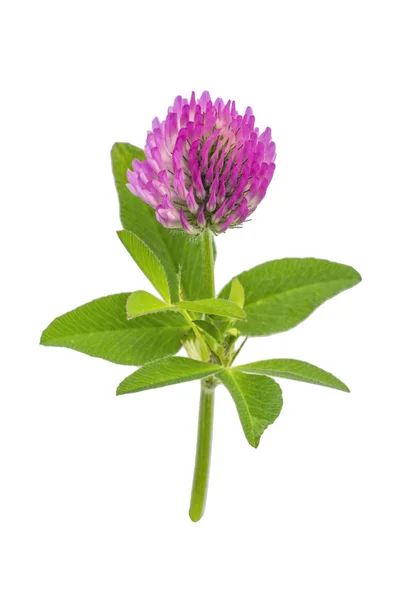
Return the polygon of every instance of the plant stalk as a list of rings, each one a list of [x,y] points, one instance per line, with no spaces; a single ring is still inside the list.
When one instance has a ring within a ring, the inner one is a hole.
[[[211,455],[212,439],[212,431],[214,407],[214,386],[207,384],[204,379],[201,383],[201,394],[199,410],[198,430],[196,456],[189,515],[192,521],[196,522],[200,520],[204,513],[206,503],[209,475]]]
[[[214,234],[207,228],[202,234],[201,240],[202,248],[203,267],[204,267],[203,279],[206,297],[212,299],[215,295],[214,270]]]
[[[196,455],[189,514],[192,521],[197,522],[202,518],[205,509],[208,485],[211,455],[214,406],[214,395],[215,385],[205,379],[201,381],[201,391],[199,411]],[[202,246],[204,274],[203,275],[205,292],[208,298],[213,298],[215,295],[214,272],[214,258],[213,235],[211,231],[207,230],[202,235],[201,242]]]

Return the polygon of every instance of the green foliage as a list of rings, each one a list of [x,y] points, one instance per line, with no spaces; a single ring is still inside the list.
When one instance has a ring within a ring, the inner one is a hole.
[[[262,433],[269,425],[273,423],[279,414],[282,406],[282,395],[279,385],[269,377],[244,373],[234,369],[226,369],[217,365],[182,357],[168,357],[147,364],[141,367],[121,382],[117,389],[117,395],[136,392],[214,376],[226,386],[234,399],[246,438],[252,446],[257,447]]]
[[[229,301],[221,299],[209,299],[194,301],[183,301],[171,305],[164,302],[150,293],[145,291],[135,291],[129,297],[127,303],[127,315],[129,319],[140,315],[169,310],[187,314],[187,310],[196,313],[224,316],[233,319],[241,319],[245,318],[245,313],[239,306]]]
[[[171,300],[171,296],[167,277],[162,265],[151,249],[136,235],[129,231],[124,230],[117,232],[121,241],[131,256],[142,271],[151,282],[164,300],[169,303]],[[177,286],[177,278],[175,275],[175,289]]]
[[[203,300],[191,301],[182,301],[176,304],[178,309],[181,309],[198,312],[204,314],[226,317],[230,319],[245,319],[247,314],[236,304],[228,300],[220,299],[201,299]]]
[[[251,446],[256,447],[259,445],[260,438],[265,429],[276,420],[280,413],[282,406],[282,395],[280,387],[274,380],[267,376],[243,373],[237,370],[226,369],[215,374],[216,376],[225,386],[229,391],[236,405],[238,413],[246,438]]]
[[[229,300],[237,304],[242,308],[243,308],[245,300],[245,294],[244,289],[242,285],[238,279],[234,278],[231,283],[231,286],[229,296]]]
[[[286,258],[264,263],[237,276],[245,291],[245,299],[244,308],[248,319],[236,325],[243,334],[249,336],[269,335],[291,329],[305,319],[321,304],[339,293],[356,285],[362,278],[352,267],[320,259],[310,258]],[[220,297],[229,298],[232,286],[232,281],[220,292]]]
[[[210,336],[217,342],[221,342],[221,334],[219,330],[211,323],[209,321],[203,320],[195,320],[194,322],[197,326],[198,327],[205,332]]]
[[[350,391],[346,385],[332,374],[320,368],[306,362],[293,359],[269,359],[238,366],[234,369],[242,372],[267,375],[299,381],[333,388],[346,392]]]
[[[130,293],[122,293],[101,298],[88,303],[57,318],[44,330],[40,341],[42,345],[51,346],[62,346],[113,362],[126,365],[140,365],[152,360],[176,353],[180,348],[184,337],[188,331],[188,325],[180,314],[172,313],[164,313],[139,317],[128,322],[126,315],[126,303]]]
[[[169,305],[146,291],[135,291],[128,298],[126,306],[127,318],[130,319],[146,314],[168,310]]]
[[[136,392],[204,378],[220,372],[221,367],[204,362],[182,357],[168,357],[147,364],[138,369],[121,382],[117,389],[117,395]]]
[[[220,357],[221,351],[221,335],[217,328],[209,322],[205,320],[194,320],[193,322],[200,331],[206,343],[211,350],[215,356]]]

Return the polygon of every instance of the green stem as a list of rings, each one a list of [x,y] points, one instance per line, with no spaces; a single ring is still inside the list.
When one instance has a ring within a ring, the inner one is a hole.
[[[199,411],[197,443],[195,464],[189,513],[190,518],[195,522],[200,520],[204,513],[207,493],[211,454],[214,405],[214,392],[215,386],[206,380],[202,380],[201,385],[201,393]],[[214,271],[214,255],[213,236],[212,232],[206,229],[201,238],[203,265],[203,278],[206,297],[211,298],[215,296]]]
[[[205,508],[208,484],[211,454],[212,440],[212,432],[214,405],[214,386],[206,383],[204,379],[201,384],[201,394],[199,412],[196,457],[189,515],[192,521],[199,521],[203,515]]]
[[[201,238],[203,265],[204,270],[203,277],[205,292],[207,298],[213,298],[215,295],[214,270],[214,234],[207,228],[202,234],[202,238]]]

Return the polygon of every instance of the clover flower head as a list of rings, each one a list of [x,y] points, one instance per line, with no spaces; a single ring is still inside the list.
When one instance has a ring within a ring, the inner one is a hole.
[[[221,98],[212,103],[209,92],[204,92],[197,101],[193,91],[190,101],[178,95],[163,122],[156,117],[148,134],[145,149],[146,161],[133,160],[133,170],[127,173],[129,190],[154,208],[157,220],[166,228],[182,228],[190,234],[196,234],[209,227],[214,233],[223,232],[244,222],[254,211],[265,195],[275,169],[275,144],[271,140],[270,127],[260,134],[250,107],[246,109],[244,116],[239,116],[234,102],[224,103]]]

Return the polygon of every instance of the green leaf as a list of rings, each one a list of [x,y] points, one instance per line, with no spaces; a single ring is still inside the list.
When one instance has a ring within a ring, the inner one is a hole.
[[[220,344],[221,337],[218,330],[210,323],[203,320],[194,320],[193,323],[200,329],[205,341],[214,354],[218,357],[220,357],[223,351],[223,349]],[[194,356],[189,351],[188,352],[189,356]],[[217,341],[218,336],[220,339]],[[212,333],[211,335],[210,330]]]
[[[135,157],[141,161],[145,160],[144,152],[138,148],[128,143],[117,143],[112,147],[111,154],[113,171],[115,183],[119,198],[121,223],[125,229],[135,234],[152,252],[161,264],[166,275],[172,300],[176,302],[179,298],[177,270],[173,259],[164,239],[164,232],[171,233],[156,221],[154,209],[148,205],[141,199],[133,195],[127,188],[127,170],[132,168],[132,162]]]
[[[234,278],[232,281],[231,286],[229,297],[229,300],[237,304],[242,308],[243,308],[245,299],[245,295],[243,286],[241,284],[238,279]]]
[[[160,294],[168,303],[171,299],[168,282],[163,266],[150,248],[136,235],[129,231],[123,230],[117,232],[119,238],[131,256],[142,271]]]
[[[249,374],[234,370],[225,369],[215,375],[226,387],[229,391],[235,403],[246,438],[252,447],[257,447],[259,443],[261,435],[268,426],[273,423],[280,413],[282,406],[282,395],[280,387],[274,380],[266,376]]]
[[[222,315],[229,317],[233,319],[244,318],[245,314],[239,306],[229,301],[218,299],[212,299],[193,301],[183,301],[173,305],[168,305],[161,300],[150,293],[145,291],[135,291],[129,297],[127,303],[127,310],[128,318],[132,318],[140,315],[163,311],[178,311],[182,312],[187,310],[200,313]]]
[[[240,274],[237,278],[243,286],[245,293],[245,302],[244,307],[247,317],[246,321],[237,325],[243,335],[252,336],[269,335],[291,329],[305,319],[321,304],[339,293],[356,285],[362,278],[352,267],[320,259],[310,258],[287,258],[264,263]],[[229,298],[232,283],[228,283],[219,295],[224,298]]]
[[[201,243],[201,236],[195,237],[181,231],[168,229],[160,225],[155,218],[155,211],[141,199],[133,195],[127,188],[127,170],[132,168],[132,162],[135,157],[142,161],[146,158],[143,151],[128,143],[116,143],[113,147],[111,153],[114,176],[120,204],[120,217],[124,229],[133,232],[153,253],[163,267],[168,281],[171,298],[172,302],[178,302],[179,296],[177,273],[181,273],[181,289],[185,299],[190,300],[205,298],[209,295],[205,279],[201,276],[204,271],[204,261]]]
[[[219,330],[211,323],[209,321],[201,320],[195,320],[194,323],[201,329],[214,339],[217,343],[221,341],[221,334]]]
[[[206,280],[203,276],[205,270],[203,253],[201,239],[201,235],[197,236],[190,235],[180,230],[169,230],[161,226],[161,233],[175,266],[175,271],[180,273],[181,290],[185,300],[195,300],[209,297],[210,294]]]
[[[144,390],[156,388],[199,379],[218,373],[222,369],[216,365],[183,357],[169,357],[164,359],[158,360],[147,364],[137,370],[121,382],[117,389],[117,395],[139,392]]]
[[[174,354],[181,348],[181,341],[187,332],[188,327],[184,319],[180,314],[172,313],[162,313],[155,315],[142,316],[130,321],[126,317],[126,303],[130,293],[122,293],[101,298],[83,305],[55,319],[44,331],[41,338],[41,344],[48,346],[62,346],[113,362],[126,365],[140,365],[146,362],[168,355]]]
[[[318,367],[306,362],[294,359],[270,359],[238,366],[233,369],[248,373],[268,375],[310,383],[333,388],[347,392],[351,391],[346,385],[332,374]]]
[[[247,314],[236,304],[228,300],[220,299],[201,299],[203,300],[187,301],[183,301],[176,304],[177,308],[201,313],[226,317],[232,319],[245,319]]]
[[[145,291],[134,291],[128,298],[126,306],[127,318],[131,319],[140,315],[157,312],[164,311],[170,307],[167,304],[158,298]]]

